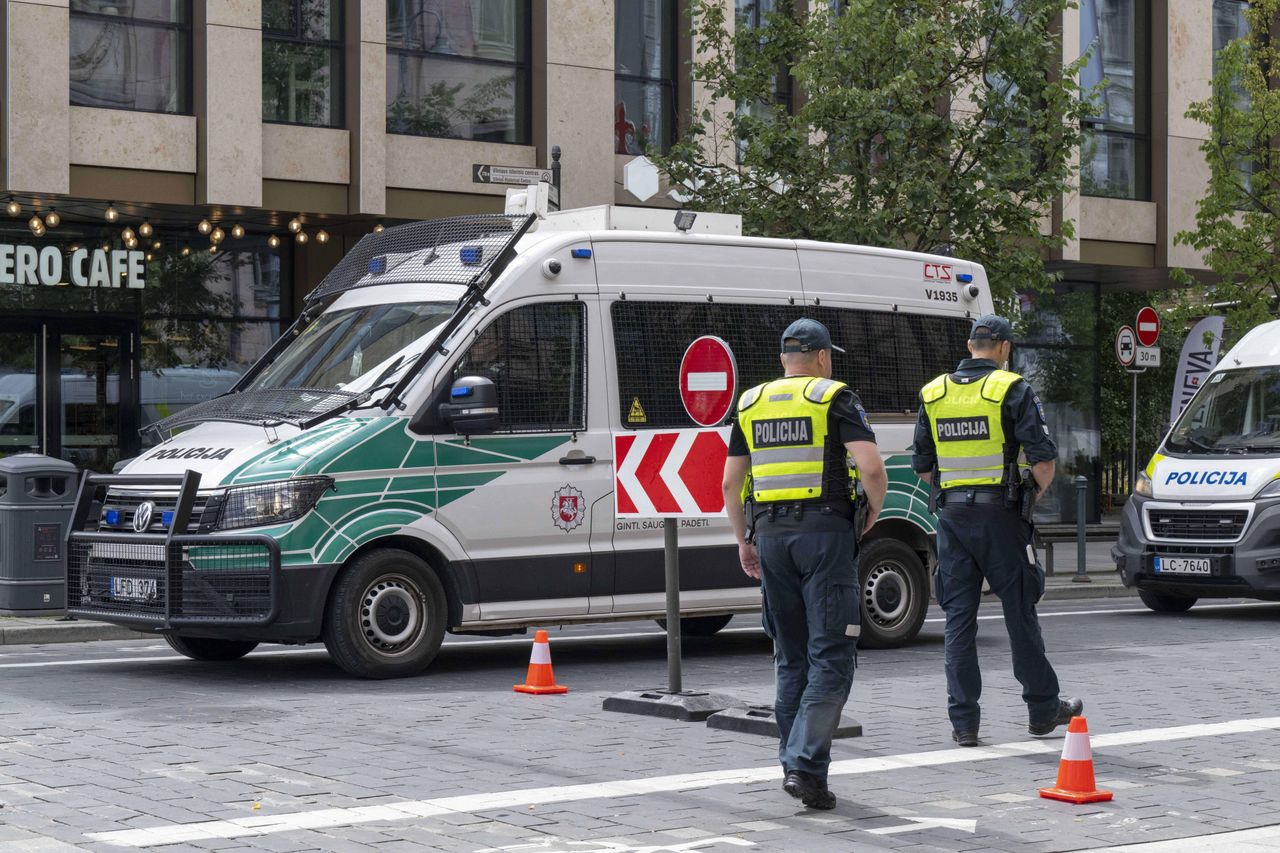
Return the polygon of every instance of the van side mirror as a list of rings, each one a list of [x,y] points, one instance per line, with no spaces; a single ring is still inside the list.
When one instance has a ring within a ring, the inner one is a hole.
[[[471,376],[460,378],[453,383],[449,396],[450,402],[439,405],[440,419],[461,435],[473,435],[493,432],[499,427],[499,412],[496,389],[491,380],[484,377]]]

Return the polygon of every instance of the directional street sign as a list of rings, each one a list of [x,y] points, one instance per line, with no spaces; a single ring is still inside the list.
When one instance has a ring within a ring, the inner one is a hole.
[[[729,345],[718,337],[707,335],[698,338],[688,347],[682,359],[679,374],[679,386],[681,398],[686,411],[694,422],[702,426],[715,426],[722,423],[733,406],[737,382],[736,363]]]
[[[1153,367],[1159,367],[1161,363],[1161,350],[1157,347],[1138,347],[1136,353],[1135,366],[1144,368]]]
[[[1122,326],[1118,332],[1115,341],[1115,354],[1120,364],[1127,367],[1133,365],[1136,357],[1136,341],[1134,331],[1130,326]]]
[[[550,169],[526,167],[516,167],[493,164],[472,164],[472,183],[491,184],[501,184],[523,186],[545,182],[550,183],[552,179],[552,173]]]
[[[616,435],[614,440],[615,490],[616,513],[620,517],[645,518],[708,518],[725,516],[722,483],[729,431],[728,426],[716,429],[696,429],[661,431],[642,431]]]
[[[1142,347],[1153,347],[1158,340],[1160,329],[1160,317],[1152,307],[1148,306],[1139,310],[1136,320],[1136,331],[1138,342]]]

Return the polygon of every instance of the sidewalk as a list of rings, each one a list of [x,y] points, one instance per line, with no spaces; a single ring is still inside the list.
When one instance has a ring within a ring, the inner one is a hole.
[[[62,621],[57,617],[34,617],[0,616],[0,646],[8,645],[82,642],[114,640],[127,640],[149,638],[155,639],[155,635],[146,635],[121,627],[104,623],[84,620]]]
[[[1136,596],[1136,590],[1124,587],[1110,555],[1111,541],[1089,541],[1086,546],[1086,576],[1089,582],[1078,582],[1074,580],[1077,572],[1077,548],[1075,543],[1061,542],[1055,546],[1055,574],[1046,578],[1046,590],[1043,600],[1048,601],[1071,599],[1128,596]],[[1043,566],[1045,562],[1043,548],[1037,552]]]

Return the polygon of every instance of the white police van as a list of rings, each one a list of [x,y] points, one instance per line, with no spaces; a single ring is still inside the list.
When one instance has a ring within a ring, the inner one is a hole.
[[[1143,602],[1155,612],[1184,612],[1200,598],[1243,597],[1280,600],[1280,325],[1279,321],[1261,325],[1248,332],[1224,357],[1186,407],[1136,483],[1135,494],[1125,505],[1119,541],[1112,551],[1125,586],[1136,586]]]
[[[933,520],[909,459],[918,389],[962,355],[972,317],[993,310],[983,268],[952,258],[827,243],[743,237],[737,216],[701,213],[674,226],[671,211],[602,207],[548,213],[537,210],[539,187],[513,194],[506,214],[466,216],[398,226],[363,238],[310,295],[300,318],[230,392],[153,425],[166,439],[115,475],[86,475],[69,538],[69,612],[161,634],[179,651],[198,660],[233,660],[262,642],[323,643],[348,673],[391,678],[424,670],[447,632],[511,634],[536,626],[663,617],[662,535],[658,523],[615,518],[612,454],[616,434],[693,426],[680,401],[676,378],[683,350],[700,334],[720,335],[735,351],[742,389],[777,376],[780,331],[801,315],[820,319],[849,354],[835,356],[835,373],[859,391],[887,458],[891,481],[889,499],[863,550],[864,645],[892,646],[914,638],[926,614]],[[740,569],[728,521],[689,520],[681,530],[683,631],[709,637],[736,614],[760,609],[759,588]]]

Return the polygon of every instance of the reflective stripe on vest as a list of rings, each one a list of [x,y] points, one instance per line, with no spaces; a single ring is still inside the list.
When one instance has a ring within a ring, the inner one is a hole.
[[[806,500],[821,498],[823,494],[829,407],[832,400],[846,385],[837,381],[807,377],[790,377],[757,386],[745,392],[739,399],[739,424],[750,450],[752,497],[758,502]]]
[[[938,376],[922,389],[921,396],[930,424],[938,460],[939,486],[943,488],[1001,485],[1005,478],[1006,446],[1013,438],[1005,435],[1001,411],[1003,402],[1013,384],[1022,378],[1017,374],[997,369],[979,380],[969,383],[956,382],[947,375]],[[1018,453],[1019,465],[1026,467],[1025,455]]]

